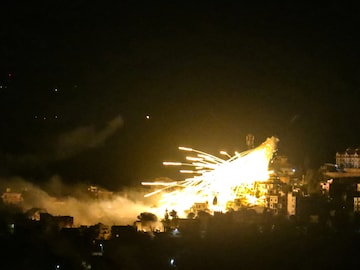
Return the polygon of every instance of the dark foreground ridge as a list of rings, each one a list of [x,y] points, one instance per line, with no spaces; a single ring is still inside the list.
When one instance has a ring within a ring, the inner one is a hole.
[[[171,220],[179,225],[175,228],[170,227],[163,232],[138,230],[136,226],[112,226],[108,232],[102,224],[74,228],[60,227],[60,219],[53,219],[48,215],[40,221],[31,220],[14,208],[2,204],[1,211],[0,233],[2,265],[2,269],[172,269],[339,269],[347,269],[357,263],[357,252],[360,241],[360,236],[355,219],[328,220],[324,222],[314,219],[301,220],[278,215],[260,214],[248,210],[231,212],[224,214],[219,213],[213,216],[204,214],[192,219]]]

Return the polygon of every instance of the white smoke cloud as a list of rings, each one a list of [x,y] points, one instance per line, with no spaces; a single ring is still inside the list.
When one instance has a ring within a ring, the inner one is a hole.
[[[12,192],[23,192],[24,200],[21,206],[24,213],[29,210],[37,208],[43,209],[48,213],[55,216],[70,216],[74,217],[74,225],[92,225],[100,222],[109,225],[128,225],[133,223],[141,212],[148,212],[152,205],[149,199],[145,199],[144,195],[141,191],[132,189],[123,190],[120,192],[114,192],[112,197],[107,199],[95,199],[88,193],[88,186],[84,184],[66,185],[58,175],[53,175],[46,183],[42,183],[41,187],[33,183],[33,180],[28,181],[20,177],[8,177],[5,179],[0,179],[0,196],[7,188],[11,188]],[[45,152],[15,156],[10,154],[0,154],[0,158],[6,160],[7,164],[18,167],[28,166],[26,167],[39,166],[57,160],[64,160],[79,154],[87,149],[100,147],[123,126],[123,117],[117,116],[106,124],[104,128],[100,129],[96,129],[94,125],[87,126],[83,126],[62,134],[57,137],[49,151]]]
[[[93,225],[101,222],[107,225],[132,225],[136,220],[138,215],[142,212],[146,212],[150,207],[144,200],[142,192],[128,190],[125,192],[114,193],[112,197],[108,199],[96,199],[90,196],[88,190],[88,186],[81,184],[71,186],[63,184],[60,176],[53,176],[43,188],[33,184],[21,178],[16,177],[5,180],[0,178],[1,195],[8,187],[13,192],[23,192],[24,200],[22,207],[24,213],[31,209],[36,208],[44,209],[48,213],[55,216],[73,216],[75,226],[86,225]]]

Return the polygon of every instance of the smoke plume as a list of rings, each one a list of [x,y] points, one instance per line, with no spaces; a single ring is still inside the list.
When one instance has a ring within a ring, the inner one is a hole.
[[[91,148],[95,148],[100,146],[120,128],[123,126],[123,117],[119,116],[109,121],[104,129],[97,131],[94,126],[90,126],[80,127],[67,133],[61,134],[58,139],[58,142],[56,148],[56,158],[61,159],[65,159],[73,156],[87,149]]]
[[[75,226],[86,225],[93,225],[98,223],[102,223],[108,225],[132,225],[140,213],[148,210],[150,208],[145,201],[141,192],[128,190],[123,192],[113,193],[111,197],[102,199],[94,197],[88,189],[88,186],[81,184],[70,186],[64,184],[59,176],[53,176],[44,187],[37,186],[21,178],[14,177],[6,180],[0,178],[0,183],[1,193],[10,188],[11,192],[22,192],[24,200],[21,206],[24,213],[35,208],[41,209],[50,214],[56,216],[73,216]],[[103,192],[109,192],[103,189],[102,189]]]
[[[19,153],[15,154],[9,153],[0,153],[0,161],[3,165],[3,168],[0,168],[0,172],[8,170],[12,171],[11,173],[15,174],[18,169],[25,169],[39,168],[52,162],[65,160],[75,156],[88,149],[100,147],[123,126],[123,119],[121,116],[117,116],[106,124],[104,128],[100,129],[96,129],[94,125],[81,126],[69,131],[60,134],[53,137],[49,135],[48,139],[50,139],[49,146],[39,145],[36,150],[30,153]]]

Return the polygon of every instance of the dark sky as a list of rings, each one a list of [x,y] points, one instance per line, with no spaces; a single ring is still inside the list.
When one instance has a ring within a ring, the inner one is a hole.
[[[90,5],[88,1],[30,1],[21,5],[12,1],[3,1],[1,5],[0,30],[0,111],[1,115],[0,174],[6,177],[18,175],[40,182],[54,174],[59,174],[68,182],[90,182],[112,188],[138,184],[142,181],[164,176],[177,178],[176,169],[163,167],[162,161],[185,158],[177,149],[178,145],[190,146],[216,155],[221,149],[229,152],[245,150],[245,136],[249,133],[255,134],[255,146],[261,143],[269,136],[279,136],[279,152],[288,156],[290,161],[299,166],[305,164],[315,168],[326,162],[334,162],[335,153],[349,147],[360,147],[359,80],[359,7],[351,2],[335,1],[320,4],[301,1],[197,1],[117,1],[115,5],[104,2]]]

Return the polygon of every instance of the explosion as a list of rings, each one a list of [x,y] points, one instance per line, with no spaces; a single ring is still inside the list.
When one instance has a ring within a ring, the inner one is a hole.
[[[187,162],[164,162],[163,164],[169,166],[181,166],[180,172],[186,174],[190,174],[190,177],[180,181],[168,182],[142,182],[142,185],[158,186],[159,188],[152,192],[145,195],[145,198],[156,194],[160,195],[159,204],[156,210],[163,213],[167,210],[175,209],[181,215],[185,215],[198,210],[204,210],[210,213],[217,211],[224,212],[242,206],[265,206],[267,190],[264,184],[269,178],[269,173],[268,166],[273,154],[276,150],[276,145],[279,140],[275,137],[271,137],[257,147],[241,153],[235,153],[234,157],[224,152],[229,159],[223,159],[213,155],[192,148],[182,147],[178,149],[193,154],[186,157]]]

